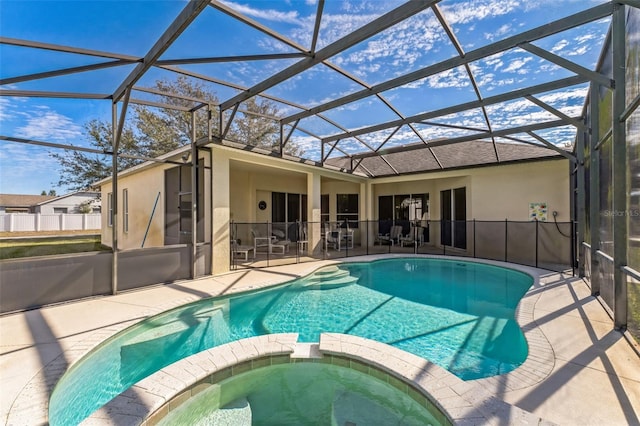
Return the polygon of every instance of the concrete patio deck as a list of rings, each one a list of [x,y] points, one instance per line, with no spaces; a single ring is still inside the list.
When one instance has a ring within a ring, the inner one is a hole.
[[[531,324],[520,324],[524,328],[533,328],[540,331],[548,341],[552,349],[553,366],[544,379],[532,385],[514,390],[497,380],[490,390],[496,397],[532,413],[545,420],[563,425],[640,425],[640,358],[621,333],[613,330],[611,319],[583,281],[569,275],[531,268],[518,267],[538,276],[540,282],[527,293],[528,305],[533,307]],[[214,295],[229,293],[276,284],[308,273],[333,261],[324,261],[234,272],[219,276],[155,287],[23,312],[0,317],[0,417],[2,424],[41,424],[42,420],[22,415],[35,409],[46,413],[46,406],[31,407],[27,410],[15,402],[27,391],[34,378],[53,363],[67,367],[74,358],[71,353],[91,349],[98,334],[104,334],[106,329],[120,328],[167,308]]]

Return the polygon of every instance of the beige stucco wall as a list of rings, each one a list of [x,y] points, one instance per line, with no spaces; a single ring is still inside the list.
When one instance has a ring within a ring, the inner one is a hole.
[[[558,221],[570,221],[569,163],[564,158],[547,161],[540,161],[435,173],[398,177],[375,179],[373,187],[373,200],[376,219],[378,213],[377,198],[383,195],[428,193],[430,202],[430,218],[437,221],[440,217],[440,191],[454,188],[466,187],[467,207],[467,220],[496,220],[529,221],[529,202],[544,202],[548,204],[549,220],[552,220],[551,211],[558,211]]]
[[[118,233],[118,249],[125,249],[140,248],[146,231],[157,195],[161,193],[145,242],[145,247],[163,246],[164,242],[164,171],[167,167],[163,165],[148,170],[143,173],[138,173],[127,176],[120,177],[118,181],[118,212],[116,217]],[[108,205],[108,194],[112,192],[112,185],[110,181],[101,187],[103,203],[102,214],[102,224],[107,225],[109,212]],[[128,233],[123,232],[123,192],[126,188],[128,192],[129,214],[129,229]],[[108,246],[112,246],[112,227],[108,226],[103,226],[101,234],[102,238],[102,243]]]
[[[118,248],[122,250],[141,248],[148,224],[150,229],[144,242],[144,248],[164,246],[165,178],[165,170],[178,166],[174,164],[166,164],[158,163],[150,167],[147,167],[133,173],[125,173],[118,178],[118,212],[117,216],[118,240]],[[102,244],[112,247],[112,228],[108,226],[108,193],[112,192],[112,182],[107,182],[101,186],[102,207],[101,218],[103,225],[101,232]],[[126,188],[128,192],[129,214],[129,229],[127,233],[123,232],[124,215],[123,204],[123,192]],[[210,210],[209,190],[207,186],[205,190],[205,212]],[[205,236],[209,235],[210,224],[205,218]],[[201,158],[205,160],[205,166],[208,167],[209,161],[208,156],[203,153]],[[157,195],[160,194],[153,217],[151,216]],[[208,170],[205,170],[205,180],[209,174]]]

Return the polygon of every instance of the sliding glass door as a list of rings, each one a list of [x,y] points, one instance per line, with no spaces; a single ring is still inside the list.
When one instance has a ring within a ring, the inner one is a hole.
[[[463,249],[467,248],[466,221],[466,187],[458,188],[441,191],[441,244],[447,246]]]

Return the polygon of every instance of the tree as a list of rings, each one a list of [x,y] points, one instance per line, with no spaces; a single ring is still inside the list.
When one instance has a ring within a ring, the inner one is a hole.
[[[133,107],[135,114],[134,120],[136,128],[140,137],[140,147],[147,157],[155,157],[171,151],[181,146],[191,143],[191,114],[186,111],[168,108],[150,108],[145,106],[137,105]],[[160,80],[156,81],[155,89],[164,93],[173,94],[178,96],[159,95],[159,102],[171,106],[192,108],[199,103],[206,102],[216,106],[219,102],[215,94],[208,92],[202,83],[191,80],[184,76],[180,76],[174,81]],[[203,109],[196,117],[196,137],[202,137],[208,135],[208,121]],[[218,115],[217,108],[212,108],[212,119],[216,124]]]
[[[268,99],[264,99],[259,102],[254,96],[243,103],[244,110],[251,113],[242,113],[240,117],[235,118],[230,132],[229,139],[243,143],[271,150],[279,150],[280,134],[280,129],[277,120],[279,114],[276,105]],[[303,150],[294,143],[290,143],[285,146],[284,152],[296,156],[302,156]]]
[[[58,186],[63,186],[75,191],[83,190],[89,188],[98,181],[107,177],[111,176],[111,162],[112,156],[108,154],[94,154],[77,151],[65,151],[61,153],[54,153],[50,155],[59,162],[61,168]],[[112,130],[110,124],[99,120],[93,120],[86,123],[84,127],[93,148],[108,152],[112,152]],[[119,152],[134,155],[139,154],[133,130],[129,127],[125,126],[122,133]],[[139,162],[139,160],[120,157],[118,161],[118,169],[122,170],[131,167]]]
[[[49,189],[48,195],[51,196],[56,196],[57,194],[56,195],[56,190],[51,189],[50,191]]]
[[[168,107],[150,107],[136,104],[131,107],[130,121],[124,126],[118,153],[154,158],[190,143],[192,126],[190,112],[182,109],[191,109],[203,103],[214,106],[219,103],[217,96],[209,91],[202,83],[180,75],[175,81],[159,80],[155,83],[154,92],[158,91],[166,94],[159,94],[157,102]],[[273,150],[278,149],[279,139],[279,128],[277,120],[269,117],[277,117],[278,113],[276,105],[270,101],[251,98],[242,105],[247,110],[256,114],[240,114],[235,118],[228,139]],[[66,151],[51,154],[60,164],[60,177],[58,185],[74,190],[88,189],[98,181],[111,176],[111,155],[89,154],[78,151]],[[90,145],[94,148],[108,153],[112,151],[112,126],[108,121],[92,120],[84,125]],[[196,113],[196,138],[207,136],[209,123],[205,107]],[[119,157],[118,162],[118,170],[123,170],[138,164],[143,160]],[[290,143],[285,148],[285,152],[294,155],[302,155],[302,150]],[[211,108],[211,118],[216,129],[218,121],[218,108]]]

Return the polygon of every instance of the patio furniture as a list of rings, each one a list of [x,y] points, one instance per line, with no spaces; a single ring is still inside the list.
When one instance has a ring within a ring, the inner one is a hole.
[[[254,241],[254,250],[256,254],[259,248],[266,247],[269,254],[274,253],[274,249],[280,253],[278,254],[284,254],[289,251],[289,246],[291,242],[289,239],[280,240],[274,235],[266,236],[256,229],[252,229],[251,231]]]
[[[402,235],[402,226],[398,225],[395,225],[391,227],[389,234],[383,234],[385,235],[379,234],[378,235],[375,242],[381,245],[384,244],[389,244],[394,245],[394,243],[399,243],[399,240]]]
[[[420,226],[416,226],[411,224],[409,233],[406,235],[399,238],[401,246],[418,244],[420,246],[424,244],[424,229]]]
[[[255,260],[255,247],[248,245],[242,245],[238,244],[237,240],[233,239],[231,241],[231,249],[232,259],[237,259],[241,257],[240,261],[241,260],[248,261],[249,259],[249,255],[251,252],[251,258]]]
[[[298,238],[297,244],[299,253],[300,252],[304,252],[308,251],[308,244],[307,229],[306,224],[299,223],[299,227]]]

